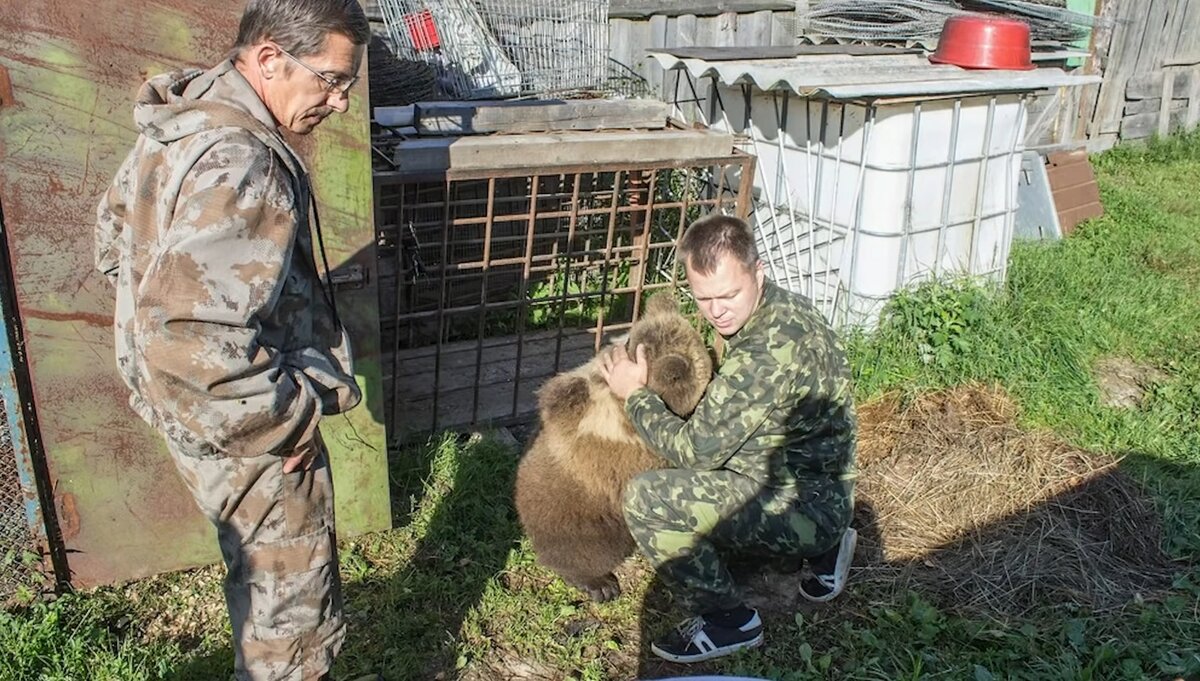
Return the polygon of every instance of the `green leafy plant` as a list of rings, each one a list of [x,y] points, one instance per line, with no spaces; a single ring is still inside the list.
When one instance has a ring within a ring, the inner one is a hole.
[[[901,292],[894,297],[885,310],[882,323],[892,332],[904,336],[914,344],[922,362],[945,367],[957,356],[965,353],[972,348],[970,333],[982,318],[987,296],[986,289],[969,282],[946,282],[934,280]]]

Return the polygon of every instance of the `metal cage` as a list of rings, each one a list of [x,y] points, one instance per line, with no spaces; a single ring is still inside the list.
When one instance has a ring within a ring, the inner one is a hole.
[[[608,44],[608,0],[378,0],[392,48],[400,61],[425,63],[435,72],[437,88],[443,97],[454,99],[502,98],[529,95],[566,96],[576,92],[600,87],[606,80]]]
[[[519,422],[532,415],[536,389],[551,375],[587,362],[603,344],[626,331],[639,314],[647,293],[677,286],[683,275],[674,258],[674,244],[688,223],[715,211],[747,217],[754,157],[738,153],[726,157],[652,164],[540,168],[454,175],[444,181],[376,183],[377,219],[379,223],[382,321],[385,351],[390,357],[388,424],[394,441],[444,428]]]

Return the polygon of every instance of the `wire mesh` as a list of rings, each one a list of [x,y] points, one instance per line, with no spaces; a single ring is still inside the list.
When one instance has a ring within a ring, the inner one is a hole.
[[[1083,38],[1089,28],[1097,26],[1100,20],[1093,16],[1065,9],[1063,0],[1043,0],[1036,2],[1017,0],[883,0],[867,3],[856,0],[824,0],[817,3],[800,17],[806,36],[842,40],[888,43],[912,43],[935,44],[946,19],[955,15],[977,12],[997,13],[1021,19],[1030,24],[1031,40],[1067,43]]]
[[[565,96],[599,87],[606,79],[608,47],[608,0],[378,0],[392,48],[398,61],[424,63],[432,67],[439,96],[454,99],[475,99],[541,95]]]
[[[384,342],[391,352],[389,431],[397,441],[437,429],[523,420],[533,412],[535,391],[546,378],[587,361],[603,344],[625,332],[639,314],[647,293],[677,285],[683,278],[674,258],[674,243],[688,223],[714,210],[734,215],[748,200],[739,201],[740,186],[727,181],[737,168],[744,173],[749,156],[737,155],[708,164],[536,170],[520,176],[403,184],[389,188],[379,200],[381,276]]]
[[[14,448],[6,418],[0,418],[0,602],[41,581],[40,556],[34,535],[29,528],[25,505],[25,498],[19,476]],[[6,414],[4,401],[0,398],[0,415]]]

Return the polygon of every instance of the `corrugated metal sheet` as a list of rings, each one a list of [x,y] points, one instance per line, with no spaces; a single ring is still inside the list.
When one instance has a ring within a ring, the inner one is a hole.
[[[854,56],[843,54],[802,55],[780,59],[738,59],[736,50],[727,51],[729,58],[718,58],[716,49],[706,58],[690,57],[686,51],[661,50],[648,52],[648,57],[665,69],[683,69],[694,79],[711,77],[726,85],[751,84],[762,90],[787,90],[802,96],[822,96],[838,99],[864,99],[924,96],[945,96],[976,93],[1032,91],[1100,82],[1100,77],[1071,75],[1057,68],[1040,68],[1029,71],[969,70],[955,66],[931,63],[923,56],[911,54]]]

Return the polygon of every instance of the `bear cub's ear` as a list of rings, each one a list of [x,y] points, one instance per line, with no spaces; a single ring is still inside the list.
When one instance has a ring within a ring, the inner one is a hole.
[[[645,316],[654,316],[666,314],[679,314],[679,304],[674,292],[666,289],[648,297],[645,309]]]

